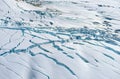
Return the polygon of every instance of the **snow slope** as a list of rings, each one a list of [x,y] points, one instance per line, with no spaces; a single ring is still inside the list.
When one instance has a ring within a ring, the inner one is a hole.
[[[52,0],[48,1],[42,1],[36,5],[24,1],[8,0],[0,0],[0,6],[1,4],[0,11],[0,79],[119,79],[120,77],[120,23],[120,17],[119,19],[120,13],[120,4],[119,0],[88,0],[62,1],[64,0],[56,1]]]

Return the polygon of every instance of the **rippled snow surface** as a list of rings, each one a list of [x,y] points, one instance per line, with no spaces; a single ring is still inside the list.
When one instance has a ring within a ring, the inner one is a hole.
[[[52,0],[48,1],[26,0],[0,0],[0,79],[120,79],[120,0],[77,0],[73,1],[68,0],[64,1],[61,0],[57,1]]]

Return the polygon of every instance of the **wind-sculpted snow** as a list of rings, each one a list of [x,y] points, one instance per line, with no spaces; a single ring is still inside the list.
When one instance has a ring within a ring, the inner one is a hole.
[[[119,6],[120,3],[116,0],[116,1],[112,0],[103,2],[98,0],[98,1],[91,0],[81,1],[83,0],[75,1],[41,1],[37,4],[28,0],[23,1],[17,0],[1,0],[0,3],[3,7],[0,7],[0,61],[0,79],[120,79],[120,41],[119,16],[120,7]],[[110,13],[113,9],[115,12]]]

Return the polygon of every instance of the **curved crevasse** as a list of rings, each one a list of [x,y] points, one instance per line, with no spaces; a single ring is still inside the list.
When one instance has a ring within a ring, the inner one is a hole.
[[[98,1],[89,0],[83,1],[82,0],[78,1],[40,1],[40,4],[35,5],[32,3],[23,1],[7,0],[1,0],[0,3],[3,7],[0,7],[0,12],[1,16],[0,17],[0,79],[119,79],[120,75],[120,39],[119,32],[120,34],[119,25],[119,2],[112,0],[103,2],[98,0]],[[115,13],[110,11],[115,10]]]

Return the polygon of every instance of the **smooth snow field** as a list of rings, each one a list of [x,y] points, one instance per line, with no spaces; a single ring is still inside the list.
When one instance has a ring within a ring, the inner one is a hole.
[[[120,79],[120,0],[0,0],[0,79]]]

